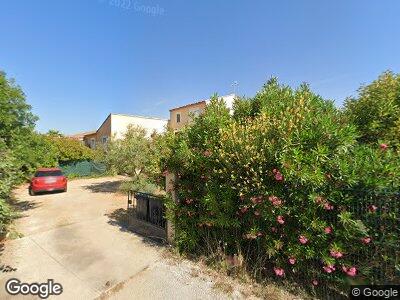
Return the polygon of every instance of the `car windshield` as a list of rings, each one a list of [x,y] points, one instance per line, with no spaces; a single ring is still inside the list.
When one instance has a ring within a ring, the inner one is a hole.
[[[55,170],[53,171],[40,171],[36,172],[35,177],[39,177],[56,176],[63,176],[62,172],[59,170]]]

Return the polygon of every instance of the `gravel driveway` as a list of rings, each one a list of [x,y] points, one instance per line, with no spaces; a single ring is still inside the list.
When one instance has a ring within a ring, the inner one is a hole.
[[[115,219],[115,213],[126,207],[126,196],[115,193],[122,178],[112,178],[83,179],[70,181],[67,193],[44,194],[33,197],[29,196],[26,187],[21,187],[14,192],[22,210],[22,215],[14,224],[23,237],[6,242],[0,257],[0,299],[17,299],[23,296],[9,296],[5,290],[5,283],[10,278],[16,278],[24,282],[46,282],[49,278],[63,285],[63,294],[49,298],[59,299],[224,299],[224,295],[213,288],[212,279],[191,276],[191,268],[187,263],[173,264],[167,263],[162,254],[165,248],[119,226]],[[24,300],[34,297],[25,296]]]

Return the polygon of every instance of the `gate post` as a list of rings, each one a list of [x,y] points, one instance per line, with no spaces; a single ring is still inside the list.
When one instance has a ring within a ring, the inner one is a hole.
[[[174,187],[175,186],[176,178],[176,174],[174,173],[169,173],[169,171],[166,175],[166,189],[167,193],[169,193],[175,203],[178,203],[178,199],[177,194]],[[166,228],[167,236],[167,241],[172,244],[174,241],[175,229],[172,222],[169,220],[167,220]]]

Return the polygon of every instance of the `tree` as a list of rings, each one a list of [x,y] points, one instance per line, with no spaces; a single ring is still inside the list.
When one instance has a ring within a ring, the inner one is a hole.
[[[31,113],[31,107],[26,103],[24,94],[20,87],[15,84],[14,80],[6,78],[6,74],[0,71],[0,235],[4,234],[7,224],[11,221],[12,215],[12,211],[7,203],[7,199],[12,188],[17,182],[23,178],[24,173],[30,169],[26,154],[30,146],[28,142],[31,138],[37,117]],[[36,149],[30,149],[32,153]]]
[[[44,137],[55,149],[57,160],[60,163],[75,161],[90,160],[94,159],[96,153],[91,149],[82,144],[80,141],[61,135],[58,131],[49,131]]]
[[[6,78],[6,74],[0,71],[0,137],[6,144],[9,147],[13,146],[14,142],[19,142],[20,140],[14,138],[18,137],[30,135],[38,118],[31,113],[31,106],[26,103],[24,94],[21,88],[15,84],[14,80]]]
[[[377,79],[368,85],[362,86],[359,90],[359,96],[356,98],[350,98],[345,101],[345,113],[358,128],[360,135],[360,141],[364,143],[378,143],[376,142],[387,143],[396,146],[400,146],[400,74],[395,74],[389,70],[380,75]]]
[[[125,174],[131,177],[137,188],[140,188],[152,181],[160,172],[159,165],[159,156],[160,150],[157,144],[160,145],[161,142],[147,136],[147,132],[144,128],[137,126],[129,126],[122,139],[112,139],[104,150],[103,157],[103,161],[107,164],[108,168],[120,174]]]
[[[50,129],[47,133],[46,135],[56,137],[63,137],[64,135],[59,131],[54,129]]]

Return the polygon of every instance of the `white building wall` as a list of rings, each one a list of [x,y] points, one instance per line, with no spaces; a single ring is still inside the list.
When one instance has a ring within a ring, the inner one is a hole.
[[[133,125],[140,126],[146,129],[149,137],[155,130],[158,134],[164,131],[167,125],[167,120],[155,118],[147,117],[135,116],[121,115],[113,114],[111,117],[111,131],[113,136],[118,139],[123,137],[126,132],[129,125]]]
[[[229,109],[231,114],[233,114],[233,106],[234,100],[236,96],[235,94],[228,94],[230,95],[225,95],[218,98],[224,100],[225,103],[227,108]],[[209,99],[207,100],[206,101],[207,106],[209,104],[211,100]]]

